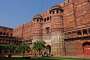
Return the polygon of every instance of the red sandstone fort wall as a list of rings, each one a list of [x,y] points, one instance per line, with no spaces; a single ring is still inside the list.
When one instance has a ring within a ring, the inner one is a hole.
[[[76,39],[81,36],[83,37],[85,35],[78,35],[77,33],[80,28],[80,31],[83,31],[83,27],[85,28],[90,27],[90,0],[68,0],[68,2],[66,3],[63,4],[65,5],[62,4],[63,7],[62,8],[60,4],[59,6],[57,5],[51,8],[46,12],[34,17],[32,22],[31,23],[27,23],[22,25],[18,27],[14,30],[14,36],[20,37],[26,39],[33,39],[31,40],[38,39],[46,40],[50,43],[51,43],[50,40],[51,40],[51,36],[55,36],[56,33],[54,32],[61,31],[58,34],[63,31],[61,29],[61,28],[63,29],[64,27],[64,33],[66,33],[69,38],[76,38],[74,39],[66,39],[69,41],[65,41],[65,47],[64,49],[66,50],[64,50],[67,56],[68,55],[83,55],[82,43],[81,43],[83,39]],[[61,43],[63,42],[57,43],[59,39],[58,40],[58,36],[61,37],[58,35],[56,35],[55,40],[53,38],[53,46],[52,44],[53,48],[51,48],[55,51],[52,53],[56,55],[60,53],[60,47],[63,47],[59,44],[63,44]],[[61,9],[60,10],[60,11],[57,12],[58,9],[57,8]],[[59,46],[60,45],[59,49],[57,46]],[[82,32],[81,32],[82,34],[84,33]],[[63,9],[64,11],[61,10]]]

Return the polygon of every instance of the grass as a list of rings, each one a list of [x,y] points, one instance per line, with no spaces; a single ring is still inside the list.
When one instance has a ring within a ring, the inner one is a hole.
[[[69,58],[57,57],[44,57],[40,58],[34,58],[31,60],[90,60],[90,59],[78,58]]]
[[[30,57],[26,58],[25,57],[23,58],[24,57],[18,58],[19,57],[15,58],[0,58],[0,60],[90,60],[90,59],[77,58],[69,58],[57,57],[42,57],[40,58],[41,57],[37,58],[36,57],[34,58],[28,58]]]

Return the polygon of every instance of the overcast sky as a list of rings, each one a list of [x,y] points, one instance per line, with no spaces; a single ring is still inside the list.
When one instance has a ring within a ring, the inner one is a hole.
[[[31,21],[33,15],[34,16],[36,14],[40,13],[47,10],[47,9],[56,4],[59,3],[63,2],[63,0],[0,0],[0,26],[12,27],[15,28],[15,26],[22,24],[26,22]]]

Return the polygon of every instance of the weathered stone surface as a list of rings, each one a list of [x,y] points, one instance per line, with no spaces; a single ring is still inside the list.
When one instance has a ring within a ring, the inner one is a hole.
[[[89,31],[90,25],[90,0],[67,0],[67,1],[65,0],[65,3],[59,4],[55,6],[54,6],[48,10],[48,11],[35,16],[33,18],[32,22],[28,23],[22,25],[17,27],[14,32],[14,36],[20,37],[25,39],[26,40],[28,39],[33,41],[40,40],[40,39],[45,41],[48,45],[51,45],[52,50],[52,54],[56,56],[65,55],[71,55],[75,56],[77,55],[81,55],[85,54],[83,52],[83,48],[82,44],[85,43],[82,41],[89,40],[90,40],[90,38],[87,37],[90,36],[90,29]],[[80,29],[80,33],[79,31]],[[84,29],[86,30],[83,30]],[[81,43],[82,42],[84,43]]]

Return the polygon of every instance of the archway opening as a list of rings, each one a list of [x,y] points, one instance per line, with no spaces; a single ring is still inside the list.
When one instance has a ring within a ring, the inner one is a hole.
[[[85,56],[90,56],[90,42],[87,42],[83,43],[83,52]]]
[[[48,49],[49,55],[51,54],[51,47],[52,46],[48,45],[47,44],[46,49]]]
[[[50,45],[46,45],[46,47],[44,51],[44,54],[42,55],[47,56],[51,56],[51,46]]]

